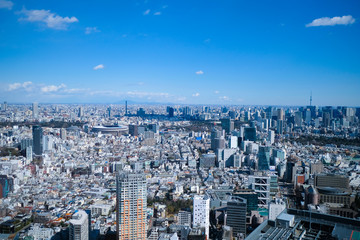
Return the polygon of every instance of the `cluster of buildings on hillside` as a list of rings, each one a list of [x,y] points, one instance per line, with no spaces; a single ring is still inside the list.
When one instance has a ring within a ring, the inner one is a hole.
[[[30,106],[3,103],[0,116],[0,239],[113,239],[197,239],[301,239],[343,239],[360,236],[360,183],[359,126],[360,108],[328,107],[318,108],[313,106],[296,108],[270,107],[163,106],[47,105],[34,103]],[[344,137],[354,145],[343,145],[302,143],[296,139],[302,136],[321,136],[327,139]]]

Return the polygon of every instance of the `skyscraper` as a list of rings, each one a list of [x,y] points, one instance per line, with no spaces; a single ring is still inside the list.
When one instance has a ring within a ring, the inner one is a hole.
[[[220,119],[222,128],[224,129],[227,134],[229,134],[233,129],[234,131],[234,123],[230,118],[226,118],[224,119]]]
[[[268,135],[268,141],[270,144],[270,145],[274,144],[275,138],[275,132],[273,130],[269,130]]]
[[[112,114],[111,111],[111,107],[110,105],[107,109],[107,117],[110,118],[111,118]]]
[[[146,239],[146,209],[147,203],[146,195],[147,191],[146,186],[146,180],[145,176],[141,174],[129,173],[119,173],[116,180],[117,186],[117,201],[116,206],[117,214],[116,212],[117,236],[117,240],[141,240]]]
[[[34,102],[32,105],[32,110],[33,118],[37,118],[38,116],[38,103]]]
[[[123,115],[127,116],[128,112],[127,103],[127,101],[125,101],[125,114]]]
[[[246,127],[244,130],[244,140],[254,141],[254,143],[257,139],[256,134],[256,128],[254,127]]]
[[[247,200],[243,198],[234,196],[228,201],[227,206],[227,212],[226,225],[227,225],[233,228],[233,235],[235,238],[238,234],[242,234],[245,235],[246,233],[246,222],[247,204]]]
[[[7,103],[5,100],[2,106],[2,110],[4,111],[7,111]]]
[[[205,233],[207,237],[207,239],[209,239],[209,235],[210,219],[209,220],[210,214],[210,199],[208,196],[196,195],[193,200],[193,228],[198,227],[205,228]]]
[[[174,113],[175,111],[173,107],[169,107],[168,111],[169,117],[174,117]]]
[[[302,125],[302,120],[303,116],[302,118],[302,113],[301,111],[297,111],[296,113],[295,111],[295,125],[299,127],[303,126]]]
[[[225,144],[224,131],[221,131],[214,128],[211,133],[211,149],[215,151],[216,149],[221,148],[225,148]]]
[[[32,130],[33,136],[33,150],[34,154],[38,155],[42,155],[43,151],[43,129],[39,126],[33,126]]]
[[[279,134],[283,134],[284,130],[284,121],[282,120],[278,120],[277,123],[277,133]]]
[[[83,107],[79,107],[78,116],[80,119],[83,115]]]
[[[271,149],[270,147],[261,146],[259,147],[258,162],[258,170],[261,171],[265,171],[269,170],[270,165]]]
[[[285,114],[283,109],[281,108],[279,109],[277,109],[277,120],[285,120]]]

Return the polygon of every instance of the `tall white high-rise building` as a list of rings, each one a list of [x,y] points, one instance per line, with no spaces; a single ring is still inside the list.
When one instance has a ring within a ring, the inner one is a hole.
[[[38,103],[36,102],[35,101],[32,105],[32,110],[33,118],[37,118],[38,116]]]
[[[271,129],[268,133],[268,141],[270,144],[270,145],[274,144],[275,138],[275,132],[272,130]]]
[[[72,240],[88,240],[89,238],[89,222],[88,215],[85,211],[81,210],[80,210],[74,214],[69,222],[70,222],[69,235],[69,239]]]
[[[117,186],[117,201],[116,206],[117,214],[116,212],[117,236],[117,240],[142,240],[146,239],[146,214],[147,200],[146,195],[147,191],[146,184],[146,178],[143,174],[125,173],[119,173],[116,180]]]
[[[230,136],[229,139],[229,148],[237,148],[238,146],[238,137],[236,136]]]
[[[206,195],[195,195],[193,201],[193,227],[201,227],[205,228],[205,233],[207,237],[208,240],[209,238],[210,216],[210,198]]]

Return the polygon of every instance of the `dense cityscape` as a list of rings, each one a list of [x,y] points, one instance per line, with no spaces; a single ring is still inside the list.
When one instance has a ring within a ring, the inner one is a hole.
[[[11,104],[4,101],[1,106],[0,121],[0,239],[48,240],[137,239],[162,240],[229,239],[360,239],[360,108],[351,107],[313,106],[310,98],[310,106],[269,106],[136,104],[125,102],[121,104]]]
[[[89,0],[0,0],[0,240],[329,240],[360,240],[360,0],[274,0],[270,1],[226,0]]]

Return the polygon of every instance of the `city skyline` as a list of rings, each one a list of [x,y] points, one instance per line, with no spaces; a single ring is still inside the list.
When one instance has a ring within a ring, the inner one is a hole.
[[[43,1],[36,2],[0,0],[0,52],[0,73],[0,101],[12,103],[116,103],[125,99],[139,103],[245,105],[273,105],[302,106],[309,105],[309,96],[312,91],[314,106],[359,106],[360,73],[359,48],[360,33],[357,14],[360,7],[358,1],[317,1],[258,3],[235,1],[222,2],[214,1],[181,2],[157,1],[106,2],[101,4],[88,1],[85,9],[82,1],[76,3],[65,1],[58,3]]]

